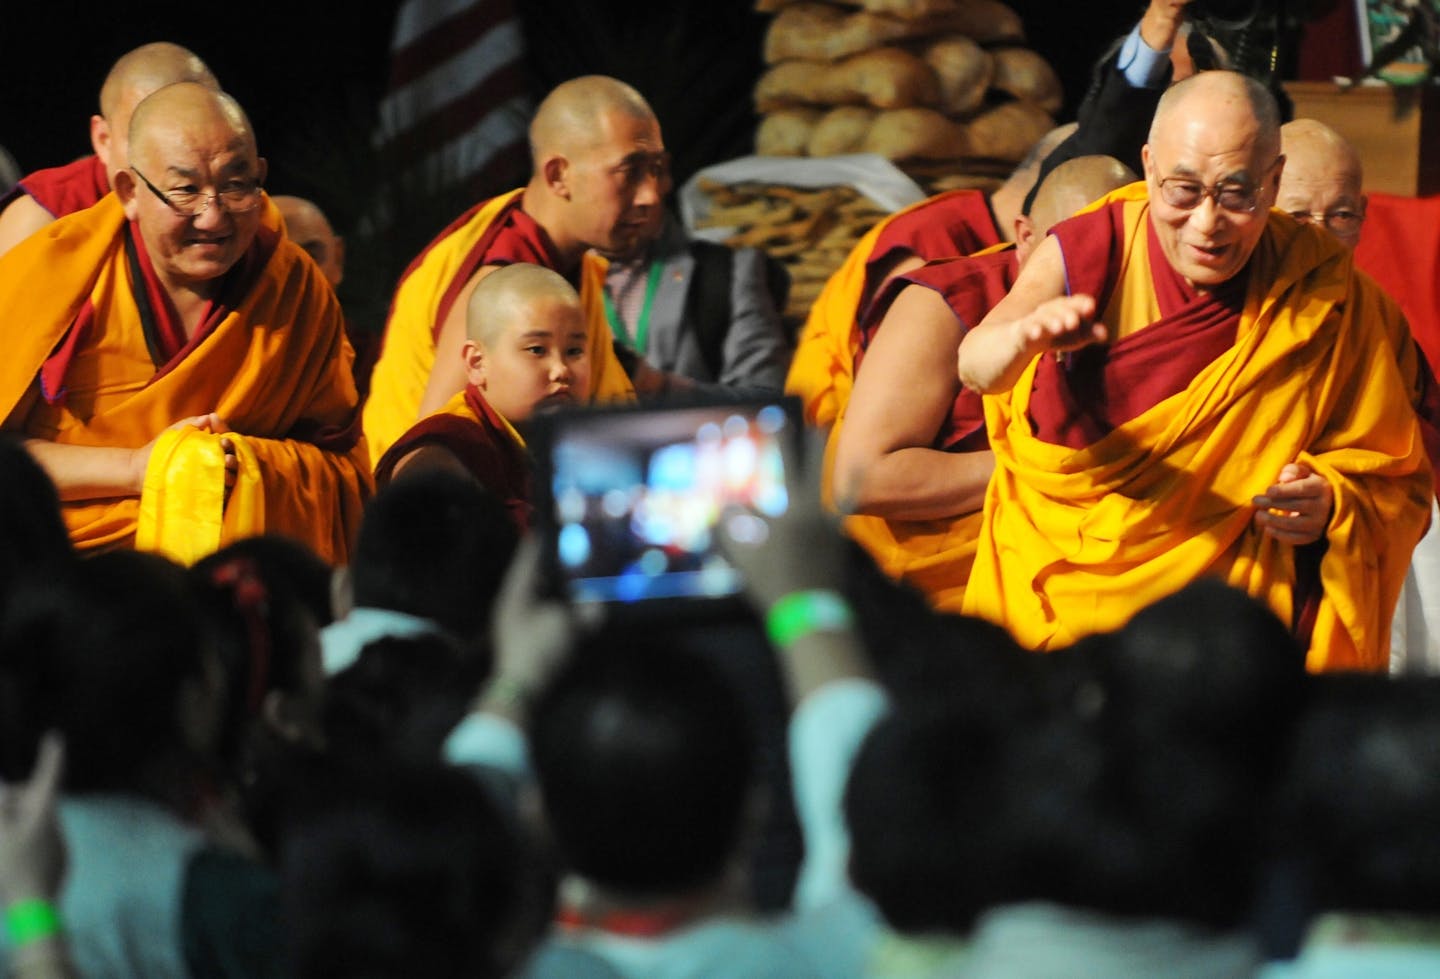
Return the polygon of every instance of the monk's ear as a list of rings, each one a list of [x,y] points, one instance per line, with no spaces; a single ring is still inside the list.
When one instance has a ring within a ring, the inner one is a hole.
[[[542,164],[541,171],[546,184],[555,195],[564,199],[569,200],[571,196],[568,180],[570,175],[569,161],[561,155],[555,155],[545,159]]]
[[[268,165],[266,159],[262,157],[257,157],[256,180],[262,187],[265,182],[268,172]]]
[[[1274,194],[1278,196],[1278,189],[1281,179],[1286,161],[1286,157],[1281,153],[1277,158],[1270,175],[1270,181]]]
[[[138,216],[138,208],[137,193],[139,186],[137,179],[131,170],[127,168],[114,171],[113,182],[115,191],[129,220],[136,220]]]
[[[1028,215],[1020,214],[1014,218],[1014,240],[1018,249],[1033,247],[1035,234],[1033,221]]]
[[[1151,152],[1148,142],[1142,146],[1141,156],[1142,160],[1142,173],[1147,182],[1151,179],[1153,170],[1153,161]]]
[[[483,345],[472,339],[467,339],[462,348],[462,358],[468,383],[472,384],[483,390],[486,381],[485,356]]]
[[[109,168],[112,162],[109,158],[110,136],[109,124],[100,114],[90,116],[90,137],[93,151]]]

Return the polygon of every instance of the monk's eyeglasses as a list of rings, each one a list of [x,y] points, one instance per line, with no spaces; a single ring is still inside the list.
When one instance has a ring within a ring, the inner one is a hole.
[[[1262,188],[1260,184],[1231,182],[1208,186],[1199,181],[1184,177],[1168,177],[1159,180],[1159,188],[1166,203],[1180,210],[1191,210],[1199,206],[1206,197],[1213,198],[1217,206],[1228,212],[1246,214],[1253,213],[1258,206]],[[1279,157],[1264,171],[1267,175],[1284,157]]]
[[[262,186],[258,180],[232,186],[212,194],[198,191],[174,191],[167,193],[160,190],[135,167],[129,167],[153,194],[166,204],[177,214],[186,217],[195,217],[207,209],[213,200],[228,213],[236,214],[249,212],[260,205]]]
[[[1318,223],[1323,225],[1333,233],[1339,235],[1352,234],[1360,230],[1365,218],[1363,210],[1358,211],[1345,208],[1340,208],[1326,213],[1318,213],[1302,211],[1294,211],[1288,212],[1292,218],[1302,223]]]

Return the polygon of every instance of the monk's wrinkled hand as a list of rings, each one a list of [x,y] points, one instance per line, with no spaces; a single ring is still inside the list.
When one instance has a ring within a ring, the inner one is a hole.
[[[238,470],[238,461],[233,441],[227,437],[222,437],[220,442],[224,455],[224,483],[227,494],[235,486]]]
[[[1013,328],[1026,359],[1047,351],[1060,352],[1073,350],[1106,340],[1109,333],[1103,324],[1093,319],[1097,308],[1094,297],[1078,294],[1054,298],[1042,303],[1026,316],[1017,321]]]
[[[1328,481],[1304,463],[1290,463],[1283,467],[1275,483],[1262,495],[1255,496],[1252,502],[1258,509],[1254,519],[1256,527],[1263,533],[1276,540],[1298,546],[1313,543],[1324,535],[1333,511],[1333,491]]]
[[[184,417],[171,424],[153,439],[138,449],[132,451],[130,465],[130,482],[135,493],[143,492],[144,481],[150,458],[155,445],[165,433],[188,427],[196,428],[202,431],[214,431],[213,425],[220,419],[213,413]]]

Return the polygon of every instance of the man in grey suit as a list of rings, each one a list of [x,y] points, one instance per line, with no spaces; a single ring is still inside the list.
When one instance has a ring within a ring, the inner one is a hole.
[[[691,379],[703,389],[716,386],[739,391],[780,392],[794,348],[780,315],[788,280],[783,269],[758,248],[735,249],[690,238],[669,207],[653,208],[653,219],[632,253],[607,256],[611,263],[606,282],[606,314],[616,341],[643,357],[649,366]]]

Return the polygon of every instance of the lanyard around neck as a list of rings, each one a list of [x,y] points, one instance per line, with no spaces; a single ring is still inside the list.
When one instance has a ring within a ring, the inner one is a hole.
[[[641,309],[636,325],[635,336],[632,342],[629,332],[619,314],[608,290],[604,290],[604,305],[606,316],[613,334],[619,339],[630,345],[639,353],[646,354],[649,324],[653,300],[663,277],[664,266],[662,261],[657,259],[651,263]]]

